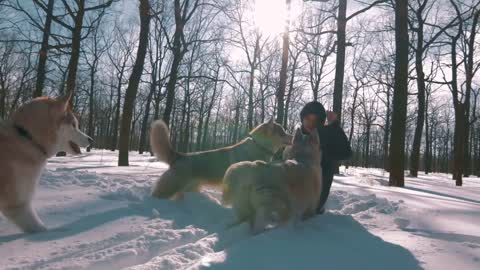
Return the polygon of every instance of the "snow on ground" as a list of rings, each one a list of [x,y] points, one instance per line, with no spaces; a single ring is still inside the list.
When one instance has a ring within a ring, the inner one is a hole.
[[[85,154],[79,157],[63,157],[50,160],[41,180],[34,203],[42,219],[51,230],[45,233],[24,235],[0,216],[0,269],[243,269],[453,269],[480,269],[480,178],[466,178],[464,187],[455,187],[449,176],[440,174],[422,175],[417,179],[407,178],[405,188],[387,187],[388,175],[377,169],[350,168],[342,170],[343,176],[336,176],[328,204],[329,211],[295,227],[277,228],[255,236],[249,235],[246,224],[227,229],[225,225],[233,221],[233,213],[218,204],[219,191],[211,189],[198,194],[187,194],[183,201],[169,201],[150,198],[149,193],[154,182],[167,167],[150,156],[131,153],[131,167],[116,167],[116,153],[104,150]]]

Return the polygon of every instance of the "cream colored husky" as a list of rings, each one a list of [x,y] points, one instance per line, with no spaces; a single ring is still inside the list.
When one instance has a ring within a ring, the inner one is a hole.
[[[243,162],[231,165],[225,174],[223,185],[223,204],[231,204],[237,217],[237,223],[248,221],[253,232],[257,233],[264,230],[269,225],[278,225],[293,221],[302,220],[313,216],[318,205],[322,186],[321,155],[319,148],[319,136],[315,129],[310,135],[303,135],[301,131],[297,129],[289,154],[290,160],[274,163],[268,163],[263,161]]]
[[[10,120],[0,122],[0,211],[12,222],[25,232],[35,232],[47,230],[36,213],[31,203],[38,180],[46,163],[47,159],[62,151],[73,154],[81,154],[80,147],[87,147],[93,140],[79,130],[77,120],[69,107],[70,95],[57,99],[53,99],[44,97],[35,99],[19,108],[12,116]]]

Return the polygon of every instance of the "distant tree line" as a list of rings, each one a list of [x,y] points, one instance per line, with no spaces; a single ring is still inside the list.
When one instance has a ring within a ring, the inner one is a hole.
[[[344,164],[348,166],[377,167],[391,171],[390,185],[403,186],[404,169],[415,178],[419,171],[452,173],[457,185],[462,185],[462,176],[480,175],[480,79],[479,28],[480,2],[473,0],[420,0],[372,1],[368,3],[343,0],[301,2],[302,13],[297,17],[289,17],[281,34],[266,33],[256,26],[253,11],[255,0],[176,0],[172,1],[124,0],[34,0],[30,1],[4,0],[0,3],[0,118],[5,119],[24,102],[41,95],[57,96],[73,92],[72,106],[79,116],[81,128],[96,140],[94,148],[120,150],[119,165],[128,165],[128,151],[148,152],[148,128],[154,119],[163,119],[170,125],[172,142],[179,151],[200,151],[234,143],[242,138],[255,126],[273,117],[291,132],[299,125],[299,111],[306,102],[316,99],[337,113],[354,150],[353,158]],[[286,8],[290,10],[295,1],[285,0]]]

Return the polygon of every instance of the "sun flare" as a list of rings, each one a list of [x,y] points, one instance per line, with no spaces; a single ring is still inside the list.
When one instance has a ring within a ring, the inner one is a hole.
[[[286,0],[255,0],[254,13],[255,25],[259,28],[262,33],[269,35],[277,35],[283,32],[287,17]],[[292,0],[291,3],[290,20],[293,21],[298,17],[301,12],[301,0]]]

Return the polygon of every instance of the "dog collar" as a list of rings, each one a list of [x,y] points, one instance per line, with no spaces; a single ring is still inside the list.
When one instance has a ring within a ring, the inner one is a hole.
[[[45,149],[40,144],[35,141],[31,134],[31,133],[21,126],[16,124],[14,124],[14,127],[18,134],[20,136],[30,141],[43,155],[47,156],[47,153]]]
[[[251,138],[255,145],[257,145],[260,149],[269,154],[273,156],[274,154],[275,156],[275,152],[274,152],[266,147],[260,144],[253,136],[249,135],[248,137]]]

